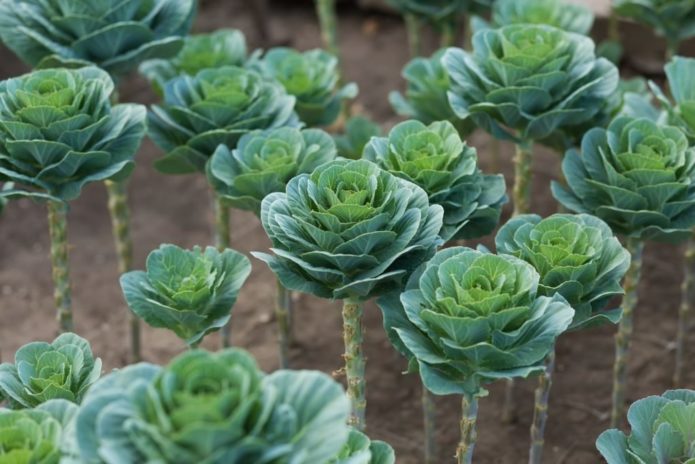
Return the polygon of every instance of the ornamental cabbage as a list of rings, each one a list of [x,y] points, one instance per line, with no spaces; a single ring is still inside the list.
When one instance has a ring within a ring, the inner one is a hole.
[[[197,345],[205,335],[224,326],[231,319],[231,309],[236,301],[240,288],[250,273],[251,267],[247,257],[229,248],[221,252],[212,247],[207,247],[204,251],[199,247],[195,247],[191,250],[186,250],[173,245],[166,244],[149,254],[146,265],[146,271],[131,271],[121,276],[120,282],[127,303],[132,312],[153,327],[166,328],[173,331],[189,345]]]
[[[565,156],[562,167],[567,183],[567,188],[554,182],[552,187],[555,198],[571,211],[595,215],[606,222],[615,233],[641,240],[649,239],[675,241],[687,238],[695,222],[695,150],[688,147],[688,140],[680,129],[670,126],[661,126],[649,120],[620,117],[613,121],[607,129],[596,128],[588,132],[582,140],[581,151],[571,149]]]
[[[386,443],[381,441],[371,440],[367,436],[355,429],[351,429],[348,439],[341,452],[337,457],[329,461],[327,464],[395,464],[395,455],[391,446]]]
[[[181,49],[184,37],[190,28],[196,9],[196,0],[129,0],[118,2],[99,0],[0,0],[0,39],[16,54],[31,67],[76,67],[93,64],[115,76],[121,76],[134,69],[145,59],[173,56]]]
[[[0,398],[5,397],[10,408],[15,409],[32,408],[54,399],[61,399],[80,404],[89,387],[100,378],[102,365],[101,359],[94,358],[89,343],[84,339],[73,333],[64,333],[57,337],[52,343],[34,342],[27,344],[17,350],[14,364],[8,363],[0,364]]]
[[[66,201],[76,198],[85,184],[106,179],[117,180],[126,178],[134,168],[133,158],[144,136],[146,111],[142,105],[128,104],[111,105],[109,99],[114,89],[114,83],[106,72],[94,67],[88,67],[77,70],[51,69],[38,71],[0,82],[0,177],[14,181],[17,188],[5,193],[15,196],[37,196]]]
[[[192,76],[205,69],[226,66],[244,66],[248,58],[246,40],[242,32],[234,29],[220,29],[210,33],[192,35],[185,37],[183,46],[177,55],[169,59],[160,58],[146,61],[140,65],[139,72],[144,75],[160,93],[167,82],[176,77],[183,74]]]
[[[343,100],[357,97],[358,88],[355,83],[350,83],[339,89],[340,77],[339,73],[338,60],[335,56],[321,49],[310,50],[302,53],[289,48],[279,47],[268,51],[259,64],[263,73],[283,85],[288,94],[296,98],[295,109],[301,121],[311,127],[331,125],[336,120],[340,112]]]
[[[438,205],[430,205],[426,192],[413,183],[398,178],[366,160],[337,160],[318,167],[311,175],[303,174],[292,179],[288,184],[286,193],[272,193],[263,200],[261,208],[261,222],[272,243],[274,255],[254,253],[256,257],[266,262],[286,288],[312,294],[324,298],[342,299],[347,298],[365,299],[401,287],[410,272],[434,253],[441,240],[438,234],[442,226],[442,208]]]
[[[389,94],[389,101],[394,109],[399,115],[419,120],[427,125],[437,121],[449,121],[455,125],[461,136],[467,135],[473,131],[474,127],[470,120],[462,120],[457,117],[449,104],[448,93],[450,86],[449,77],[442,63],[442,58],[446,50],[442,49],[434,53],[430,58],[416,57],[407,64],[403,70],[402,75],[408,84],[404,97],[400,92],[394,91]]]
[[[365,147],[372,137],[376,137],[381,136],[382,132],[379,125],[364,116],[355,116],[348,119],[345,125],[345,130],[344,134],[334,135],[334,139],[339,156],[348,159],[361,159]]]
[[[652,28],[667,40],[670,51],[674,52],[680,42],[695,35],[695,0],[613,0],[613,10],[617,15],[628,18]]]
[[[531,265],[513,256],[497,255],[462,247],[444,248],[410,277],[404,293],[384,296],[377,301],[384,315],[384,325],[394,347],[409,359],[411,370],[419,370],[424,386],[437,395],[459,394],[481,396],[487,394],[483,385],[501,378],[527,377],[544,371],[546,357],[554,347],[555,340],[571,323],[574,311],[559,293],[550,297],[538,296],[539,275]]]
[[[478,167],[476,150],[463,142],[455,127],[447,121],[435,122],[427,126],[418,121],[406,121],[394,127],[387,138],[373,138],[364,150],[364,158],[374,162],[384,169],[423,188],[428,195],[430,203],[441,205],[444,211],[442,228],[440,234],[443,240],[478,238],[492,232],[499,220],[502,206],[506,201],[504,176],[483,174]]]
[[[148,115],[149,135],[158,146],[168,153],[154,164],[160,171],[170,174],[182,174],[204,171],[206,163],[221,143],[233,149],[243,134],[251,131],[288,126],[298,127],[299,122],[293,110],[295,100],[285,92],[280,84],[266,79],[256,72],[233,66],[223,66],[218,68],[202,70],[194,76],[182,75],[168,81],[164,88],[164,104],[152,106]]]
[[[195,350],[180,355],[165,368],[143,363],[127,367],[106,376],[91,389],[76,419],[76,443],[83,463],[132,464],[144,462],[232,464],[266,464],[282,462],[325,462],[339,453],[348,436],[347,420],[349,404],[341,386],[324,373],[306,371],[278,371],[265,377],[247,352],[237,349],[227,349],[216,354]]]
[[[591,120],[601,108],[605,99],[615,92],[618,85],[618,69],[605,58],[595,58],[593,41],[586,36],[568,32],[546,25],[511,25],[499,28],[479,31],[473,37],[473,53],[452,47],[444,54],[443,63],[451,79],[449,101],[454,111],[460,119],[471,118],[476,124],[496,137],[524,143],[543,140],[561,128],[578,125]]]
[[[299,174],[310,173],[320,165],[333,160],[336,156],[336,146],[330,135],[319,129],[280,128],[267,131],[254,131],[243,136],[234,151],[222,145],[216,150],[206,169],[209,182],[218,195],[227,203],[233,207],[254,212],[259,215],[263,198],[274,192],[284,192],[288,181]]]
[[[566,31],[586,35],[590,33],[594,20],[594,15],[592,10],[582,5],[569,3],[562,0],[498,0],[493,4],[491,22],[491,27],[499,27],[516,24],[543,24],[556,27]]]
[[[602,311],[611,299],[624,293],[620,282],[630,265],[630,253],[624,249],[607,224],[595,217],[585,214],[556,214],[544,219],[537,215],[520,215],[509,220],[498,232],[495,241],[498,253],[515,256],[531,264],[540,275],[538,293],[543,296],[562,295],[576,312],[570,329],[576,329],[605,322],[617,323],[621,315],[620,309]]]
[[[15,410],[0,409],[0,462],[11,464],[60,464],[68,453],[63,451],[64,445],[70,438],[72,421],[78,409],[76,405],[68,401],[56,399],[48,401],[33,409]]]
[[[669,89],[674,101],[673,104],[654,83],[650,82],[651,89],[656,95],[659,101],[666,110],[668,123],[678,127],[685,132],[691,144],[695,141],[695,90],[692,85],[692,77],[695,70],[695,59],[677,56],[665,66],[665,72],[667,77]]]
[[[649,396],[633,403],[628,412],[628,420],[632,429],[629,436],[616,429],[607,430],[600,435],[596,442],[597,448],[608,464],[629,464],[692,463],[695,458],[695,436],[693,432],[695,425],[695,390],[670,390],[659,396]]]

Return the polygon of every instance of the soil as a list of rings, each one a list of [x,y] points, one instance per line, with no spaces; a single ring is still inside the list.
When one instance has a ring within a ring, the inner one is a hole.
[[[70,208],[69,223],[74,306],[77,331],[88,339],[109,370],[128,363],[127,310],[120,290],[104,189],[100,183],[88,186]],[[547,425],[545,463],[596,464],[600,459],[593,444],[598,434],[608,427],[614,330],[613,326],[563,336],[558,345],[558,362]],[[51,340],[55,333],[45,206],[25,200],[12,202],[0,219],[0,340],[5,359],[23,344],[33,340]],[[139,163],[130,184],[136,268],[143,268],[146,255],[164,241],[186,247],[212,243],[210,197],[203,176],[165,176],[153,171],[152,161],[162,154],[147,140],[139,153]],[[674,337],[680,293],[682,249],[674,246],[651,244],[647,247],[632,356],[629,365],[629,402],[650,394],[659,394],[670,387],[673,364],[672,341]],[[383,330],[380,312],[372,303],[367,306],[365,351],[368,358],[368,420],[370,436],[390,442],[396,448],[398,464],[422,463],[422,427],[419,379],[403,373],[407,363],[391,348]],[[398,121],[387,103],[388,92],[404,85],[398,74],[408,58],[404,28],[398,17],[365,13],[347,5],[340,8],[340,29],[346,75],[360,85],[359,107],[387,128]],[[499,422],[504,384],[492,385],[489,397],[481,401],[476,463],[518,464],[526,461],[535,379],[517,382],[518,422],[507,426]],[[251,351],[266,371],[277,368],[275,337],[272,311],[275,280],[265,265],[253,259],[253,270],[234,309],[232,342]],[[297,304],[295,325],[296,343],[291,354],[292,367],[333,372],[341,366],[340,305],[303,295]],[[304,49],[320,46],[319,32],[309,2],[276,1],[270,19],[273,41]],[[260,45],[251,17],[241,0],[204,1],[195,28],[198,32],[231,26],[245,31],[252,46]],[[549,182],[558,170],[558,155],[539,147],[535,153],[535,188],[532,210],[543,215],[554,213],[557,207],[549,191]],[[452,462],[458,434],[459,397],[438,397],[439,463]],[[270,245],[254,215],[235,211],[232,215],[233,248],[245,252],[265,249]],[[162,330],[144,329],[144,356],[147,361],[164,363],[184,349],[180,340]],[[504,145],[497,163],[488,150],[488,138],[480,132],[468,141],[478,149],[481,163],[485,171],[495,171],[498,164],[511,186],[511,146]],[[122,84],[121,97],[124,101],[151,103],[155,99],[144,80],[134,76]],[[627,49],[659,57],[661,44],[644,33],[630,33]],[[0,52],[0,78],[22,74],[27,69],[3,48]],[[204,347],[214,349],[220,341],[214,335],[205,340]],[[687,385],[695,388],[695,374],[688,372]],[[695,352],[695,336],[689,341]]]

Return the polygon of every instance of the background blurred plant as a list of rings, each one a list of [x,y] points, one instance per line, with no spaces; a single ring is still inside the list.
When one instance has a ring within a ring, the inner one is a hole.
[[[141,105],[127,104],[111,105],[109,98],[115,86],[107,73],[95,67],[87,67],[76,70],[58,69],[42,70],[0,82],[0,179],[15,181],[15,189],[1,191],[0,196],[13,197],[30,197],[47,201],[55,298],[58,322],[62,331],[71,331],[73,326],[69,270],[67,230],[67,202],[77,198],[85,184],[108,179],[116,182],[128,177],[134,166],[133,158],[145,133],[145,108]]]
[[[242,463],[297,462],[326,462],[338,454],[348,439],[349,429],[346,424],[349,404],[340,385],[325,374],[313,371],[281,371],[265,376],[248,353],[238,349],[228,349],[215,353],[195,350],[184,353],[163,368],[149,364],[132,365],[108,375],[93,386],[76,418],[76,448],[82,462],[99,463],[116,461],[123,464],[156,461],[175,463],[208,462]]]
[[[633,314],[637,301],[637,288],[640,280],[641,258],[644,241],[651,240],[676,242],[687,239],[695,222],[695,151],[690,148],[686,137],[680,129],[672,126],[660,126],[650,120],[621,117],[613,121],[607,129],[597,128],[591,130],[584,137],[580,151],[574,150],[568,151],[563,162],[563,171],[567,180],[567,188],[553,182],[553,194],[558,201],[571,211],[595,215],[606,222],[614,232],[625,237],[626,247],[633,257],[624,283],[625,293],[622,318],[616,340],[612,418],[612,425],[617,426],[624,409],[626,365],[633,328]]]
[[[272,193],[263,199],[261,211],[262,224],[272,243],[274,254],[252,253],[267,264],[287,289],[313,294],[324,299],[343,299],[343,329],[348,396],[352,400],[353,414],[351,422],[359,431],[365,427],[365,361],[362,351],[362,302],[374,296],[400,288],[407,274],[432,255],[441,242],[438,233],[442,225],[442,208],[437,205],[430,206],[426,192],[414,184],[396,177],[365,160],[337,160],[317,167],[311,175],[303,174],[291,179],[285,193]]]
[[[285,127],[262,132],[258,131],[250,132],[241,138],[236,148],[232,150],[223,145],[219,146],[207,165],[208,181],[219,198],[227,205],[252,212],[260,217],[262,200],[271,193],[285,191],[288,181],[299,174],[310,173],[320,165],[336,159],[336,146],[331,136],[319,129],[310,129],[302,130]],[[289,345],[291,338],[292,308],[290,292],[278,280],[275,312],[278,329],[280,360],[281,369],[289,366]]]
[[[608,464],[625,464],[633,462],[650,463],[667,462],[671,463],[692,461],[695,444],[693,433],[693,424],[695,424],[695,390],[670,390],[659,396],[649,396],[633,403],[628,412],[628,420],[632,431],[629,436],[616,429],[607,430],[600,435],[596,442],[597,448]]]
[[[652,28],[655,32],[666,40],[666,59],[668,60],[677,53],[680,43],[689,38],[695,36],[695,1],[691,0],[668,1],[660,0],[613,0],[613,10],[618,16],[627,18]]]
[[[361,158],[365,147],[372,137],[376,137],[381,136],[382,132],[380,126],[366,117],[362,116],[355,116],[348,119],[345,124],[344,133],[333,136],[338,151],[338,155],[344,158],[356,160]]]
[[[568,330],[575,330],[595,326],[607,322],[615,324],[620,320],[621,309],[604,311],[606,305],[614,298],[623,294],[621,282],[630,265],[630,253],[624,249],[607,224],[593,216],[585,214],[572,215],[566,214],[557,214],[544,219],[536,215],[521,215],[513,218],[500,229],[495,239],[497,253],[515,256],[531,264],[540,275],[538,294],[544,296],[559,294],[565,298],[575,312]],[[535,393],[535,405],[531,433],[530,464],[540,464],[542,458],[545,426],[548,413],[548,402],[555,363],[554,349],[547,357],[545,372],[539,376],[539,384]]]
[[[265,76],[278,82],[284,87],[288,94],[294,96],[296,100],[294,108],[300,120],[310,127],[333,125],[338,117],[345,100],[355,98],[358,92],[357,84],[351,83],[340,87],[340,71],[337,57],[321,49],[317,49],[301,52],[288,48],[280,47],[269,50],[258,63],[261,71]]]
[[[517,147],[513,196],[515,215],[529,212],[531,181],[532,145],[536,142],[541,142],[563,128],[582,124],[590,120],[600,109],[604,100],[614,93],[618,84],[618,72],[614,65],[602,58],[595,58],[593,42],[590,38],[544,25],[513,25],[477,32],[473,38],[473,52],[469,53],[460,49],[449,49],[442,60],[451,80],[449,99],[452,108],[460,119],[471,119],[494,137],[513,141]]]
[[[14,364],[8,363],[0,364],[0,398],[7,398],[7,406],[13,409],[32,408],[51,400],[61,399],[76,403],[80,403],[89,387],[100,378],[102,365],[100,358],[94,358],[89,343],[84,339],[73,333],[64,333],[56,338],[52,343],[34,342],[25,345],[16,351]]]
[[[71,432],[70,428],[77,409],[77,405],[65,400],[55,399],[46,402],[33,409],[16,410],[0,409],[0,460],[9,463],[27,463],[50,464],[63,462],[66,457],[63,448]]]
[[[159,58],[145,61],[139,66],[139,71],[147,80],[151,82],[155,90],[161,94],[167,82],[180,75],[194,76],[199,72],[205,69],[227,66],[243,66],[257,58],[258,52],[249,57],[244,33],[235,29],[220,29],[210,33],[189,35],[185,37],[183,47],[176,55],[167,59]]]
[[[212,247],[207,247],[204,251],[198,246],[189,251],[167,243],[148,255],[145,271],[132,271],[121,276],[121,286],[128,305],[133,312],[151,326],[171,330],[190,347],[196,347],[204,336],[223,327],[231,319],[231,312],[241,288],[251,270],[250,262],[245,256],[231,249],[227,249],[221,252]]]
[[[594,21],[593,11],[584,5],[569,3],[563,0],[496,0],[493,4],[491,18],[489,23],[479,17],[473,17],[472,26],[475,32],[484,28],[498,28],[504,26],[518,24],[543,24],[555,27],[570,32],[586,35],[590,34]]]
[[[544,371],[544,359],[553,349],[555,340],[571,323],[574,311],[559,294],[548,297],[538,295],[539,275],[530,264],[511,256],[497,255],[462,247],[444,248],[411,275],[404,293],[388,295],[379,299],[378,304],[383,312],[385,328],[394,347],[408,358],[410,371],[419,371],[424,386],[436,395],[462,394],[461,442],[456,452],[459,464],[471,464],[475,444],[478,398],[488,395],[483,385],[502,378],[526,377]]]

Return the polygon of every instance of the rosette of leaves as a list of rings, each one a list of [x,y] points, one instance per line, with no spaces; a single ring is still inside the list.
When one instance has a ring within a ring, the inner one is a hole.
[[[324,50],[318,49],[301,52],[290,48],[278,47],[270,50],[266,53],[259,64],[263,72],[269,77],[279,82],[284,87],[288,94],[296,98],[295,109],[301,121],[310,127],[331,125],[338,118],[342,107],[343,100],[355,98],[358,92],[357,84],[351,83],[339,87],[340,73],[337,57]]]
[[[668,1],[664,0],[613,0],[613,10],[617,15],[628,18],[652,28],[659,35],[665,38],[667,43],[667,55],[674,55],[677,51],[679,44],[683,41],[695,35],[695,1],[689,0]]]
[[[571,323],[574,311],[559,293],[549,297],[538,295],[539,274],[529,263],[508,255],[497,255],[462,247],[444,248],[411,276],[403,293],[387,295],[378,301],[389,337],[397,350],[410,360],[410,369],[419,371],[424,386],[433,393],[439,395],[459,394],[464,396],[461,443],[456,453],[460,463],[471,463],[475,441],[475,424],[477,412],[477,398],[487,394],[484,385],[502,378],[526,377],[544,371],[544,359],[553,349],[555,340]]]
[[[208,180],[215,191],[228,204],[236,208],[251,211],[260,216],[261,201],[269,194],[275,192],[284,192],[289,180],[299,174],[310,173],[320,165],[333,160],[336,156],[336,146],[330,135],[320,129],[299,129],[285,127],[266,131],[254,131],[243,136],[234,150],[222,145],[215,152],[207,166]]]
[[[149,134],[155,143],[166,152],[166,156],[156,161],[155,167],[166,174],[183,174],[204,171],[205,165],[220,144],[234,148],[241,136],[250,131],[275,128],[285,126],[298,126],[299,122],[293,110],[295,99],[287,94],[281,85],[265,78],[253,71],[233,66],[223,66],[218,68],[202,70],[194,76],[182,75],[168,81],[164,88],[164,100],[162,104],[152,106],[148,116]]]
[[[344,158],[357,160],[361,158],[365,147],[372,137],[376,137],[381,136],[382,132],[379,125],[364,116],[355,116],[348,119],[345,125],[345,133],[333,136],[337,149],[338,155]]]
[[[372,441],[364,434],[354,429],[351,429],[346,443],[338,456],[328,462],[327,464],[395,464],[395,454],[392,447],[384,442],[376,440]]]
[[[400,92],[394,91],[389,94],[389,101],[394,109],[399,115],[419,120],[426,124],[446,120],[455,124],[461,136],[465,136],[473,131],[474,126],[470,120],[462,120],[458,118],[451,108],[447,95],[450,85],[449,77],[441,62],[445,49],[436,52],[429,58],[417,57],[411,60],[402,71],[402,77],[408,82],[404,97]]]
[[[554,182],[552,191],[556,199],[570,210],[580,213],[592,214],[602,219],[617,233],[627,237],[626,247],[633,257],[626,277],[622,319],[616,339],[612,425],[617,426],[623,414],[627,356],[632,330],[633,311],[637,303],[637,286],[640,279],[641,255],[645,240],[678,241],[688,238],[695,223],[695,153],[689,146],[687,138],[681,130],[672,126],[661,126],[647,119],[620,117],[613,121],[607,129],[597,128],[590,131],[583,137],[581,149],[568,151],[563,162],[563,171],[567,180],[566,188]]]
[[[537,215],[523,215],[510,219],[498,232],[495,239],[497,253],[516,256],[534,266],[540,276],[538,295],[549,296],[559,292],[576,311],[570,329],[574,330],[606,322],[617,323],[620,318],[620,309],[604,311],[606,305],[611,299],[624,293],[620,282],[629,267],[630,256],[605,222],[589,214],[556,214],[544,219]]]
[[[65,442],[69,440],[71,431],[71,424],[78,408],[75,404],[65,400],[54,399],[46,402],[33,409],[16,410],[0,409],[0,462],[16,464],[59,464],[66,455],[63,450]]]
[[[516,24],[543,24],[556,27],[565,31],[588,35],[593,25],[594,15],[592,11],[583,5],[568,3],[563,0],[497,0],[493,5],[492,10],[491,21],[489,25],[476,21],[476,30],[480,30],[480,26],[499,27]]]
[[[160,93],[168,81],[182,74],[193,76],[205,69],[226,66],[244,66],[249,58],[245,37],[241,31],[234,29],[220,29],[210,33],[190,35],[184,38],[184,44],[179,53],[169,59],[159,58],[146,61],[140,65],[139,72],[149,80]]]
[[[120,283],[127,303],[133,313],[153,327],[170,329],[190,346],[196,346],[205,335],[224,326],[231,319],[231,311],[242,285],[250,273],[251,267],[248,258],[234,250],[228,249],[221,252],[210,246],[203,250],[198,246],[189,251],[170,244],[164,244],[149,254],[146,263],[146,271],[131,271],[121,276]]]
[[[180,355],[164,368],[148,364],[133,365],[106,376],[91,389],[76,419],[76,441],[82,463],[116,463],[164,462],[179,464],[195,462],[223,463],[325,462],[338,453],[348,437],[347,417],[348,405],[341,386],[323,373],[307,371],[279,371],[267,377],[260,371],[252,357],[243,350],[229,349],[215,353],[193,350]]]
[[[671,463],[690,463],[695,457],[695,440],[692,429],[695,422],[695,392],[691,390],[670,390],[659,396],[649,396],[633,403],[628,412],[628,419],[632,432],[628,435],[617,429],[607,430],[600,435],[596,442],[597,448],[608,464],[621,464],[642,463],[646,464]]]
[[[447,121],[434,122],[428,126],[418,121],[406,121],[395,126],[387,138],[373,138],[364,150],[364,158],[376,163],[384,169],[423,188],[428,195],[430,203],[441,205],[444,211],[441,238],[446,241],[458,239],[478,238],[491,232],[498,223],[502,206],[506,201],[506,185],[502,175],[484,175],[478,167],[476,150],[465,143],[453,125]]]
[[[460,49],[450,49],[444,54],[443,63],[451,79],[450,105],[459,118],[471,120],[496,138],[513,140],[518,146],[515,161],[514,214],[528,213],[530,200],[532,149],[534,142],[541,142],[561,130],[588,122],[600,111],[606,99],[615,92],[618,84],[618,69],[605,58],[596,58],[593,41],[589,37],[564,31],[551,26],[519,24],[479,31],[473,35],[473,52],[467,52]]]
[[[15,182],[16,188],[4,194],[37,196],[58,201],[68,201],[76,198],[86,183],[107,179],[119,179],[127,177],[133,169],[133,157],[145,132],[145,110],[142,105],[130,104],[111,105],[109,98],[114,89],[113,82],[107,73],[94,66],[75,70],[57,69],[41,70],[0,82],[0,175]]]
[[[522,215],[514,217],[499,230],[495,240],[497,253],[515,256],[531,264],[540,274],[538,294],[546,296],[561,294],[576,312],[569,329],[580,329],[608,322],[617,323],[621,315],[621,309],[602,311],[612,298],[624,294],[621,283],[630,263],[630,253],[624,249],[607,224],[596,217],[584,214],[575,215],[557,214],[544,219],[536,215]],[[534,414],[531,430],[530,463],[540,464],[542,458],[545,428],[548,412],[548,404],[555,361],[554,353],[550,353],[546,361],[546,371],[541,376],[536,390]]]
[[[149,58],[173,56],[180,50],[196,10],[196,0],[130,0],[116,4],[103,0],[61,1],[39,0],[0,0],[0,37],[5,44],[24,61],[33,67],[79,67],[93,63],[113,76],[120,76],[136,68],[139,63]]]
[[[655,240],[676,241],[687,238],[695,220],[695,151],[689,147],[688,140],[680,129],[670,126],[660,126],[650,120],[621,117],[614,120],[607,129],[596,128],[588,132],[582,140],[581,149],[568,151],[563,162],[563,170],[568,186],[564,187],[554,182],[553,193],[558,201],[572,211],[594,215],[605,221],[616,233],[640,240]]]
[[[101,376],[102,360],[94,357],[89,344],[86,340],[73,333],[64,333],[56,338],[52,343],[34,342],[27,344],[17,350],[14,363],[0,363],[0,397],[5,397],[8,401],[8,406],[13,409],[32,408],[53,399],[63,399],[76,403],[80,403],[88,389]]]
[[[253,253],[267,264],[286,288],[330,299],[343,299],[343,312],[346,370],[348,381],[348,393],[353,403],[352,425],[359,429],[363,428],[366,403],[364,393],[364,358],[362,354],[361,302],[369,298],[401,287],[409,273],[432,255],[441,241],[438,233],[442,225],[442,208],[438,205],[430,206],[426,192],[416,185],[393,175],[366,160],[337,160],[318,167],[312,174],[303,174],[292,179],[287,186],[286,193],[272,193],[263,200],[261,208],[261,222],[272,243],[273,254]]]

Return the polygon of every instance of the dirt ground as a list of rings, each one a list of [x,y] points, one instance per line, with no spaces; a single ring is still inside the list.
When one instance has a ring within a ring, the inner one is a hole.
[[[72,204],[68,220],[77,332],[88,338],[108,370],[127,363],[126,309],[119,287],[104,188],[97,183],[86,188],[80,198]],[[614,327],[563,336],[558,345],[558,368],[552,393],[545,463],[596,464],[599,460],[593,441],[608,425],[606,412],[609,408]],[[55,332],[45,207],[27,200],[11,203],[0,221],[0,344],[5,358],[23,344],[33,340],[51,340]],[[187,247],[211,243],[210,197],[203,176],[172,177],[155,173],[151,162],[162,154],[147,140],[138,157],[139,163],[130,185],[136,267],[143,268],[147,253],[165,241]],[[629,401],[670,388],[673,351],[670,342],[674,337],[681,275],[680,247],[651,245],[647,248],[633,354],[629,371]],[[370,436],[388,441],[395,447],[400,464],[422,463],[420,389],[417,377],[402,375],[406,363],[392,350],[382,328],[381,314],[372,303],[365,312],[368,391],[368,420]],[[399,18],[360,12],[348,6],[340,10],[340,27],[346,76],[360,85],[359,107],[388,128],[398,120],[387,103],[388,91],[403,87],[399,72],[408,59],[405,33]],[[482,400],[476,463],[518,464],[526,461],[535,380],[518,382],[519,422],[504,426],[499,419],[503,385],[492,385],[490,397]],[[252,352],[266,371],[277,368],[274,328],[272,313],[274,278],[265,265],[253,259],[253,271],[233,312],[233,343]],[[340,313],[338,303],[303,296],[297,306],[296,327],[297,344],[292,351],[292,367],[333,372],[341,366]],[[320,46],[319,33],[309,3],[279,0],[270,17],[274,40],[302,49]],[[237,27],[246,33],[252,46],[260,45],[250,17],[240,0],[204,1],[195,29],[200,32],[222,27]],[[547,216],[557,209],[548,187],[558,168],[558,156],[539,147],[535,161],[534,211]],[[452,462],[458,434],[459,398],[453,397],[437,398],[440,463]],[[235,211],[232,216],[233,247],[244,253],[270,246],[255,216]],[[147,361],[165,363],[183,349],[181,342],[163,330],[144,330],[144,356]],[[154,99],[145,82],[135,76],[123,84],[121,99],[149,104]],[[3,48],[0,52],[0,78],[21,74],[26,68]],[[487,150],[487,136],[477,133],[468,142],[478,148],[481,163],[487,172],[495,168]],[[629,39],[627,49],[659,55],[659,42],[641,34],[639,43]],[[511,147],[503,146],[501,167],[511,185]],[[210,335],[203,346],[217,348],[218,338]],[[688,387],[695,388],[695,374],[688,372]],[[692,350],[695,354],[695,337],[691,337]]]

